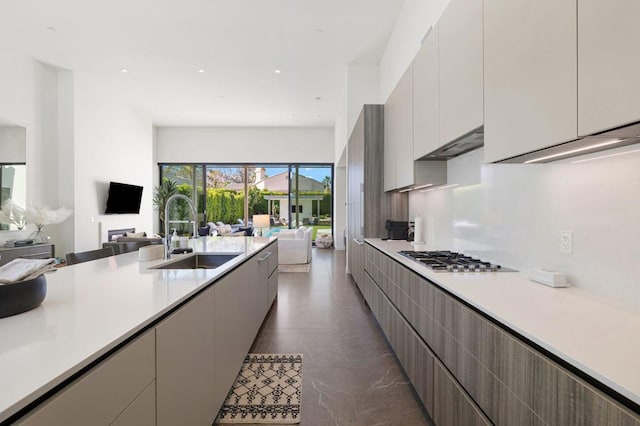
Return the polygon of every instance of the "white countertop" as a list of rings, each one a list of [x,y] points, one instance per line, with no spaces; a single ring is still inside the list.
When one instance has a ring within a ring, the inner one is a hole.
[[[553,288],[530,281],[525,274],[517,272],[481,273],[436,273],[416,262],[397,253],[402,250],[446,250],[446,248],[423,245],[415,246],[405,241],[387,241],[379,239],[366,239],[367,243],[379,249],[401,263],[464,301],[586,373],[636,403],[640,404],[640,368],[638,362],[640,355],[640,312],[634,312],[600,302],[593,295],[578,288]]]
[[[0,319],[0,422],[6,419],[150,324],[194,293],[206,286],[273,241],[273,237],[203,237],[191,242],[196,253],[208,252],[241,253],[238,257],[216,269],[176,270],[147,269],[165,261],[138,262],[138,251],[61,268],[47,276],[47,295],[41,306],[28,312]],[[172,255],[172,260],[190,255]]]

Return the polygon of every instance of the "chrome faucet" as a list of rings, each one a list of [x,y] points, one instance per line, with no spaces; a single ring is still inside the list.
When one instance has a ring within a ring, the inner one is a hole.
[[[172,201],[179,199],[183,199],[187,201],[191,209],[193,216],[193,238],[197,238],[197,215],[195,206],[193,202],[190,198],[185,195],[181,194],[174,194],[166,201],[165,208],[165,215],[164,213],[165,221],[165,260],[170,259],[170,245],[171,243],[169,233],[169,215],[170,205]]]

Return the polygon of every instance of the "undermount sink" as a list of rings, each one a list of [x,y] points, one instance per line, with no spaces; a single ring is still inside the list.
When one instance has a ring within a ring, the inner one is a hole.
[[[171,260],[160,265],[152,267],[152,269],[214,269],[237,257],[243,253],[231,253],[223,254],[217,253],[219,254],[196,254],[175,261]]]

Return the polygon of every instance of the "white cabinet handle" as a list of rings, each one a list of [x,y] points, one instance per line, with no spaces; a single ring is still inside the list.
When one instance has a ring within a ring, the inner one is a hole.
[[[267,258],[271,256],[272,252],[268,251],[270,252],[268,252],[262,257],[258,258],[258,262],[260,263],[267,259]]]

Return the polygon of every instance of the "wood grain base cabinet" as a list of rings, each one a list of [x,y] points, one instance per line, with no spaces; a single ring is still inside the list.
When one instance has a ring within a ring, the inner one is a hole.
[[[358,241],[354,238],[349,241],[348,246],[349,254],[348,252],[349,262],[349,270],[354,280],[362,292],[362,285],[364,278],[364,244]]]
[[[365,274],[364,295],[400,362],[407,376],[410,380],[417,394],[427,410],[431,413],[433,409],[433,361],[434,357],[432,353],[393,306],[380,289],[373,281],[371,277]]]
[[[463,389],[454,378],[439,361],[435,361],[434,388],[434,406],[432,411],[434,423],[439,426],[457,426],[462,425],[473,426],[490,425],[492,424],[482,413],[472,399],[468,397]]]
[[[367,244],[365,248],[365,270],[369,279],[363,293],[417,391],[424,383],[416,383],[402,360],[414,350],[410,346],[397,344],[411,331],[434,359],[433,411],[425,405],[437,424],[482,424],[486,421],[499,425],[640,425],[640,416],[541,353],[513,334],[497,325],[429,281]],[[408,326],[408,331],[395,325],[399,320],[389,313],[392,308]],[[472,415],[477,412],[487,416],[471,421],[458,416]],[[451,403],[455,408],[447,406],[452,394],[461,393],[459,400]],[[388,306],[384,307],[384,300],[388,300]]]
[[[0,266],[5,264],[16,258],[37,259],[42,259],[53,258],[55,255],[55,246],[52,244],[36,244],[22,247],[0,247]]]

